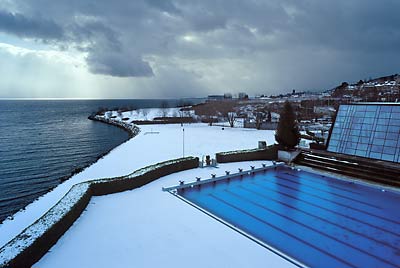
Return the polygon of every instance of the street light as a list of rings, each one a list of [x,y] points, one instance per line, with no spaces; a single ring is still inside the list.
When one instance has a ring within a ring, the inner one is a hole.
[[[186,129],[182,128],[182,139],[183,147],[182,145],[183,151],[183,158],[185,155],[185,130]]]

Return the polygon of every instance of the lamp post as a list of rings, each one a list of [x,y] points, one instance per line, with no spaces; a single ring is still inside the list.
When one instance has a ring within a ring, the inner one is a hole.
[[[183,148],[182,146],[183,150],[183,158],[185,155],[185,130],[186,129],[182,128],[182,138]]]

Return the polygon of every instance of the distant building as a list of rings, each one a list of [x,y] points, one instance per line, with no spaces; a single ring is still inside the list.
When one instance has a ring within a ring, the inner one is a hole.
[[[248,95],[246,93],[242,92],[241,91],[238,95],[238,98],[242,100],[244,99],[248,99]]]
[[[225,99],[232,99],[232,94],[230,93],[225,93],[224,96]]]

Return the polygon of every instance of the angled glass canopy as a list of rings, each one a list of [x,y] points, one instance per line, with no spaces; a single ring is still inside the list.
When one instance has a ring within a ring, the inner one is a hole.
[[[358,104],[342,105],[340,106],[328,145],[328,151],[382,160],[400,163],[400,104],[394,103],[360,103]]]

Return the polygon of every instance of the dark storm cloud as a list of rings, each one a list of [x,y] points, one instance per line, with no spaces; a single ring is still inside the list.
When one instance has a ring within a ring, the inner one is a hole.
[[[87,59],[87,63],[89,64],[89,68],[92,73],[99,74],[104,74],[119,77],[142,76],[152,76],[153,72],[151,68],[148,63],[138,58],[127,57],[121,53],[116,53],[103,51],[100,53],[94,52],[90,53]]]
[[[33,18],[27,17],[23,14],[13,13],[2,10],[0,10],[0,31],[8,33],[14,34],[21,37],[27,37],[43,39],[47,40],[50,39],[61,39],[63,36],[63,29],[57,24],[53,21],[41,17],[37,18]]]
[[[335,1],[321,0],[272,0],[268,1],[248,0],[210,0],[196,1],[174,0],[117,0],[113,1],[99,0],[95,1],[71,0],[38,0],[34,1],[16,0],[13,13],[5,11],[0,13],[0,31],[47,41],[57,39],[59,46],[77,48],[87,53],[87,61],[90,71],[94,73],[125,77],[146,76],[163,77],[157,70],[167,70],[170,78],[172,72],[181,72],[185,61],[186,80],[202,81],[207,78],[207,71],[219,68],[219,61],[245,62],[250,65],[248,74],[256,78],[232,83],[246,89],[274,87],[288,88],[328,88],[343,80],[357,80],[364,77],[396,73],[400,67],[400,19],[397,13],[400,8],[400,1],[394,0],[373,1],[369,0],[339,0]],[[243,75],[233,67],[229,73],[224,73],[226,80],[239,78]],[[158,58],[163,58],[163,68],[157,68]],[[267,72],[271,80],[264,80]],[[215,67],[206,63],[213,60]],[[205,81],[203,87],[211,87]],[[154,59],[150,65],[148,58]]]
[[[354,50],[377,51],[390,48],[397,49],[400,41],[400,35],[398,28],[400,25],[400,21],[397,10],[400,8],[400,1],[299,1],[295,6],[300,12],[294,15],[292,21],[287,26],[285,30],[286,38],[293,41],[296,37],[297,43],[309,46],[330,48],[342,50]]]
[[[76,22],[67,26],[66,28],[68,33],[69,33],[69,37],[70,41],[81,43],[90,43],[94,45],[101,40],[109,43],[109,47],[113,47],[114,50],[119,50],[121,46],[121,42],[119,41],[119,37],[117,33],[103,23],[99,21],[89,21],[85,22]]]

